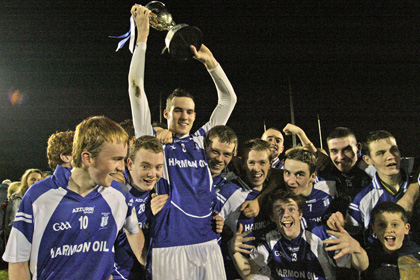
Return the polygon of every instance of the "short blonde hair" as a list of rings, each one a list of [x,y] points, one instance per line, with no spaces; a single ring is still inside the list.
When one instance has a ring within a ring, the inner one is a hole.
[[[13,182],[9,185],[8,189],[7,198],[9,199],[11,195],[17,192],[20,188],[20,181],[17,181]]]
[[[82,157],[81,159],[82,152],[87,151],[92,154],[93,158],[97,157],[101,150],[102,145],[104,142],[113,143],[123,143],[128,146],[128,134],[121,126],[109,118],[102,116],[96,116],[83,120],[76,128],[73,143],[73,149],[72,153],[73,157],[72,162],[72,166],[76,168],[82,168]]]

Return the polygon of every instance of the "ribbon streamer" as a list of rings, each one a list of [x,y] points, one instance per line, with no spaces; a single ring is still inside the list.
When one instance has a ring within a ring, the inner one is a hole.
[[[135,38],[135,29],[136,25],[133,16],[131,16],[130,19],[130,30],[126,33],[122,35],[118,36],[109,36],[109,38],[112,38],[123,39],[118,43],[117,47],[116,52],[121,49],[128,40],[130,40],[129,45],[129,49],[132,54],[134,52]]]

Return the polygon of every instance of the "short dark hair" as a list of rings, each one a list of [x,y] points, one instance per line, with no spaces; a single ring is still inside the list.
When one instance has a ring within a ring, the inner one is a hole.
[[[207,133],[205,140],[205,145],[206,147],[210,147],[214,138],[219,138],[220,142],[223,143],[234,144],[234,148],[233,152],[237,151],[238,143],[238,138],[235,132],[230,127],[223,125],[219,125],[214,127]]]
[[[388,201],[384,202],[383,202],[376,205],[371,212],[371,216],[370,223],[373,225],[377,216],[385,212],[396,214],[400,213],[401,214],[401,218],[405,224],[406,223],[408,222],[408,215],[404,208],[401,206],[393,202]]]
[[[350,136],[355,138],[356,140],[356,137],[354,133],[350,128],[344,127],[335,127],[326,138],[327,142],[333,139],[340,138],[342,138]]]
[[[167,124],[160,122],[154,121],[156,122],[152,122],[152,127],[155,128],[159,127],[160,128],[164,129],[168,129],[168,128]]]
[[[132,119],[127,119],[118,124],[127,132],[129,139],[133,139],[131,138],[135,137],[135,131]]]
[[[362,153],[369,156],[370,155],[370,151],[369,146],[371,143],[382,139],[395,138],[390,132],[383,130],[379,130],[377,131],[373,131],[368,134],[365,141],[363,142],[362,147]]]
[[[194,97],[187,91],[183,89],[179,88],[177,88],[167,97],[166,102],[166,109],[169,110],[172,105],[174,97],[184,97],[191,98],[195,104],[195,102]]]
[[[249,154],[252,150],[260,152],[266,151],[269,157],[269,162],[273,161],[272,160],[272,157],[269,143],[259,138],[255,138],[247,141],[244,143],[241,156],[242,156],[243,162],[246,163],[248,159],[249,155]]]
[[[278,200],[286,201],[291,201],[291,200],[295,201],[298,207],[299,213],[303,213],[306,203],[304,197],[300,195],[297,195],[291,191],[284,190],[279,188],[277,188],[265,197],[268,197],[265,199],[266,203],[264,203],[265,207],[264,212],[271,216],[273,212],[273,207],[274,203]]]
[[[285,163],[287,159],[298,161],[308,164],[310,173],[314,173],[316,170],[316,159],[314,155],[311,152],[301,148],[294,148],[290,150],[289,149],[285,156]]]
[[[137,151],[141,149],[142,148],[153,152],[154,153],[158,154],[159,153],[163,153],[163,148],[160,142],[153,136],[148,135],[144,135],[136,139],[132,144],[130,148],[128,157],[134,162]]]

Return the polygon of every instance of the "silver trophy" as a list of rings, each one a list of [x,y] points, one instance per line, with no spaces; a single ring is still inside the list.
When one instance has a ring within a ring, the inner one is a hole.
[[[193,56],[189,46],[193,45],[198,50],[200,49],[202,42],[202,34],[199,28],[185,24],[177,24],[174,22],[171,14],[166,7],[165,4],[159,1],[153,1],[144,6],[151,11],[149,18],[149,22],[151,27],[159,31],[169,31],[165,39],[165,44],[166,46],[162,52],[168,51],[171,57],[177,60],[187,60]]]

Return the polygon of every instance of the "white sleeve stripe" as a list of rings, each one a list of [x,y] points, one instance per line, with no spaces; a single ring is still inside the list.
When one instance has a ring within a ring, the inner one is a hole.
[[[16,217],[18,217],[22,216],[29,219],[32,219],[32,215],[24,213],[25,212],[17,212]]]
[[[23,217],[17,217],[16,216],[15,221],[23,221],[27,223],[32,223],[32,219],[27,219]]]
[[[222,195],[219,193],[217,193],[217,197],[220,201],[225,202],[226,200],[226,198]]]

